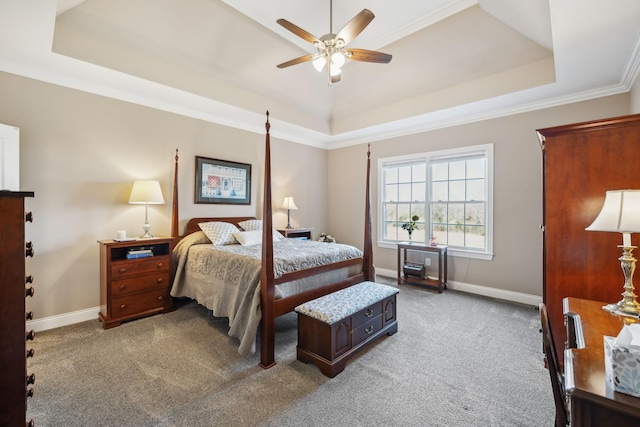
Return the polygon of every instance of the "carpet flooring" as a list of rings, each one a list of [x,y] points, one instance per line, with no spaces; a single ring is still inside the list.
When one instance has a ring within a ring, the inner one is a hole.
[[[29,400],[27,418],[34,418],[37,426],[463,426],[551,426],[555,417],[549,374],[544,367],[538,310],[531,307],[450,291],[439,294],[425,289],[403,285],[398,296],[398,334],[384,337],[349,361],[344,371],[332,379],[323,376],[316,366],[296,361],[296,315],[292,313],[279,318],[276,323],[276,366],[266,370],[258,366],[259,356],[240,357],[237,352],[237,341],[227,336],[228,323],[225,318],[213,318],[208,310],[191,301],[179,301],[174,312],[133,321],[104,331],[98,319],[38,333],[33,344],[36,354],[28,363],[28,372],[36,374],[35,395]]]

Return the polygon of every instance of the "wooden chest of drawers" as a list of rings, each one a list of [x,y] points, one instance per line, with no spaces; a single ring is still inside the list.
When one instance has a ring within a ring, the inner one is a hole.
[[[112,240],[99,241],[101,262],[100,273],[100,280],[101,288],[100,301],[101,307],[99,316],[105,329],[120,325],[124,321],[162,312],[167,312],[173,309],[172,299],[170,295],[170,260],[171,238],[155,238],[126,242],[116,242]],[[143,248],[149,248],[154,255],[146,258],[127,259],[127,254],[131,250],[139,250]]]
[[[34,196],[34,192],[0,191],[0,266],[0,426],[34,426],[34,419],[26,421],[27,399],[34,395],[35,374],[27,371],[28,367],[27,358],[34,356],[34,349],[27,347],[28,341],[34,340],[34,330],[26,331],[26,320],[33,320],[33,312],[26,312],[26,305],[25,297],[34,297],[33,276],[25,274],[27,268],[26,257],[32,257],[35,252],[33,242],[26,242],[25,222],[32,222],[33,214],[25,212],[25,200]]]
[[[394,293],[370,304],[347,316],[336,321],[328,321],[305,314],[298,309],[298,336],[297,359],[306,363],[311,362],[316,364],[320,369],[322,373],[330,377],[334,377],[344,369],[349,358],[357,351],[372,342],[383,334],[393,335],[398,329],[396,313],[396,294]],[[333,294],[323,298],[331,298]],[[347,291],[343,290],[334,294]]]

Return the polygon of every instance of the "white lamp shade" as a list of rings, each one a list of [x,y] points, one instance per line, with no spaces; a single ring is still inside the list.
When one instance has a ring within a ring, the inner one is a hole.
[[[640,232],[640,190],[615,190],[606,192],[605,200],[600,212],[591,225],[586,228],[586,230],[593,231],[602,231],[626,233],[633,233]]]
[[[323,56],[318,56],[317,58],[312,61],[312,63],[317,72],[323,71],[322,70],[326,63],[326,58]]]
[[[295,206],[294,198],[290,196],[284,198],[284,202],[282,206],[283,209],[293,210],[297,210],[298,209],[296,205]]]
[[[334,65],[340,68],[344,65],[345,61],[345,57],[343,53],[341,52],[336,52],[332,54],[332,65]]]
[[[163,204],[164,202],[163,196],[159,182],[151,180],[140,180],[134,182],[129,201],[130,204]]]

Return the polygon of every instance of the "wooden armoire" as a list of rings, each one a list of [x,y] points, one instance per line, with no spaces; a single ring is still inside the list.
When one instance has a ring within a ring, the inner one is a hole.
[[[585,230],[600,212],[607,190],[640,189],[640,114],[537,130],[543,152],[543,216],[544,220],[543,265],[543,299],[547,307],[556,346],[559,350],[565,348],[566,335],[562,304],[563,298],[568,296],[611,303],[620,301],[623,292],[624,276],[618,259],[621,254],[622,234]],[[640,247],[640,235],[632,235],[632,244]],[[640,275],[635,274],[636,283],[640,283]],[[640,251],[636,249],[635,258],[640,257]]]

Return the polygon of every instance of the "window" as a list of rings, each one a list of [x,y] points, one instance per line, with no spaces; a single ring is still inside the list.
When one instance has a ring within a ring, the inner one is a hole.
[[[433,237],[438,244],[446,244],[452,254],[464,252],[465,255],[490,260],[492,256],[492,232],[493,148],[492,144],[384,159],[379,159],[380,205],[380,245],[392,247],[397,241],[409,241],[409,232],[402,226],[416,216],[417,229],[411,234],[411,240],[420,243],[428,243]]]

